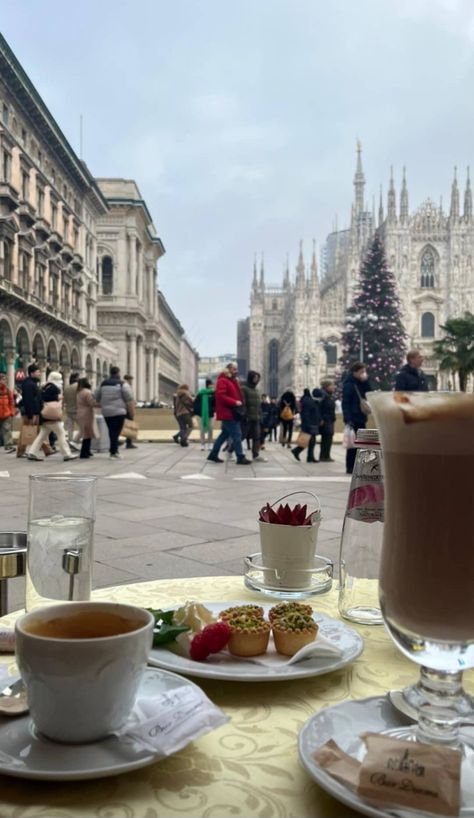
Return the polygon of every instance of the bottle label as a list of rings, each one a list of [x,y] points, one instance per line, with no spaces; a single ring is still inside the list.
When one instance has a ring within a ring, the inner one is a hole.
[[[383,522],[384,518],[384,488],[383,483],[366,483],[368,484],[360,485],[351,490],[348,500],[347,516],[356,520],[369,523],[376,522]]]
[[[346,515],[352,519],[366,523],[383,522],[384,518],[384,487],[381,469],[381,461],[379,452],[365,451],[359,455],[356,461],[347,508]]]

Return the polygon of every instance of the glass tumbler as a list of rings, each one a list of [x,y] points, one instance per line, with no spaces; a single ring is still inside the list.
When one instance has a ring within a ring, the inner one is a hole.
[[[355,443],[357,452],[348,499],[341,538],[339,568],[339,612],[345,619],[362,624],[382,624],[383,620],[378,598],[378,580],[383,538],[384,503],[384,488],[382,470],[382,454],[379,441],[378,431],[374,429],[359,429]]]
[[[89,600],[91,592],[93,553],[93,533],[95,517],[96,483],[97,478],[93,476],[51,475],[29,475],[29,490],[26,581],[26,599],[25,606],[27,611],[60,601],[72,601]]]

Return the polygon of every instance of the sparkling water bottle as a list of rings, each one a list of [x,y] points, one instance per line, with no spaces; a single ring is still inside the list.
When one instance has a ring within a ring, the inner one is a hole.
[[[378,582],[366,580],[378,580],[382,546],[384,511],[384,489],[382,469],[382,453],[380,447],[378,429],[359,429],[355,443],[357,453],[351,483],[341,538],[339,568],[339,613],[346,619],[363,624],[383,624],[378,598]]]

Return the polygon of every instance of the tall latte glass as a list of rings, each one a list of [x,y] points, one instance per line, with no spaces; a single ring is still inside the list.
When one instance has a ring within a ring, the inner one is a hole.
[[[437,672],[439,683],[432,692],[431,701],[420,708],[418,735],[421,740],[457,744],[459,721],[458,703],[460,670],[474,667],[474,557],[472,516],[474,503],[474,395],[455,393],[377,393],[369,398],[380,431],[384,458],[385,486],[385,520],[380,579],[380,603],[385,624],[399,649],[414,661]]]

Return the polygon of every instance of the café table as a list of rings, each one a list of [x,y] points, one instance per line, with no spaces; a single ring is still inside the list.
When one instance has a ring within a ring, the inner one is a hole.
[[[268,818],[333,818],[360,814],[339,803],[313,782],[298,759],[297,739],[300,728],[317,710],[346,700],[384,694],[388,689],[399,688],[416,681],[419,669],[396,649],[382,626],[354,626],[366,641],[363,653],[352,665],[325,675],[288,681],[256,682],[193,679],[230,718],[228,723],[194,742],[175,755],[134,772],[98,780],[74,782],[41,782],[0,776],[0,818],[160,818],[221,818],[233,816]],[[227,576],[163,580],[113,587],[94,591],[93,598],[157,607],[171,607],[189,600],[220,602],[270,600],[245,588],[241,577]],[[312,599],[313,608],[337,618],[337,591],[333,590]],[[472,693],[474,675],[471,671],[466,677],[466,686]],[[13,665],[14,657],[3,654],[0,663]],[[16,615],[11,614],[0,622],[11,624]]]

